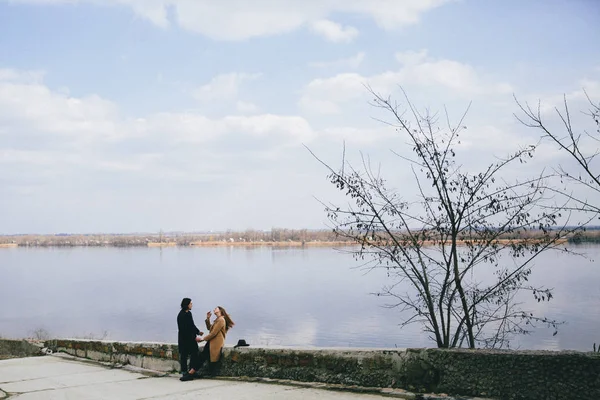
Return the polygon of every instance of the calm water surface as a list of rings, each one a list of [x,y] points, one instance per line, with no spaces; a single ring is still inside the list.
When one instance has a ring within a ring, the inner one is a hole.
[[[385,308],[386,299],[372,295],[388,282],[381,271],[365,273],[349,255],[330,248],[255,248],[220,247],[216,248],[74,248],[64,249],[24,248],[0,249],[0,337],[30,337],[37,329],[44,329],[53,337],[103,337],[114,340],[176,342],[176,316],[181,298],[187,296],[193,298],[195,323],[202,331],[205,313],[218,305],[224,306],[237,324],[228,336],[227,343],[233,344],[242,337],[252,344],[294,346],[357,347],[425,347],[434,345],[416,324],[399,329],[403,316],[398,310]],[[549,303],[538,303],[526,297],[526,309],[566,322],[555,337],[552,330],[540,329],[533,335],[521,337],[512,346],[530,349],[566,349],[591,350],[593,342],[600,344],[600,262],[600,246],[576,247],[592,260],[554,253],[545,254],[537,260],[532,279],[538,284],[555,288],[555,299]]]

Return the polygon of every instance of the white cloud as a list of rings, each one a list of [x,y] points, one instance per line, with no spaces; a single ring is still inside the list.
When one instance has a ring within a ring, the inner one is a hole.
[[[409,51],[396,53],[396,58],[402,66],[401,70],[397,72],[397,78],[400,79],[402,84],[410,82],[425,86],[442,86],[463,94],[472,95],[488,93],[510,93],[514,90],[509,84],[501,82],[497,83],[491,82],[487,80],[477,71],[470,65],[452,60],[444,59],[436,60],[428,57],[425,49],[418,52]]]
[[[241,40],[249,38],[279,34],[290,32],[313,22],[325,19],[332,14],[367,14],[383,29],[390,30],[417,23],[423,14],[452,0],[328,0],[299,2],[295,0],[257,0],[250,2],[242,0],[117,0],[11,0],[16,3],[33,3],[50,4],[73,3],[90,3],[100,5],[115,5],[128,7],[137,15],[164,29],[170,25],[169,9],[171,9],[176,23],[185,29],[219,40]]]
[[[421,63],[426,60],[427,56],[427,49],[422,49],[418,51],[411,51],[399,52],[395,54],[395,58],[400,64],[407,65],[413,65]]]
[[[0,149],[0,163],[13,164],[28,164],[42,166],[47,166],[53,164],[57,156],[50,152],[44,151],[18,150],[12,149]]]
[[[385,29],[390,30],[413,24],[418,23],[422,14],[430,10],[438,7],[453,0],[406,0],[402,1],[394,0],[340,0],[336,2],[340,9],[334,11],[344,11],[359,13],[366,13],[371,15],[378,25]]]
[[[230,116],[226,117],[220,121],[232,132],[243,132],[250,135],[258,137],[271,136],[287,136],[291,138],[296,142],[308,141],[315,137],[315,133],[308,122],[304,118],[297,116],[282,116],[270,114],[263,114],[252,116]]]
[[[6,164],[12,167],[25,167],[27,171],[38,179],[46,179],[51,178],[60,179],[71,171],[78,170],[90,170],[116,172],[145,172],[164,156],[161,154],[131,154],[124,158],[119,158],[111,154],[98,155],[93,153],[93,149],[81,150],[77,153],[63,151],[0,149],[0,164]],[[4,176],[10,178],[11,173]]]
[[[43,71],[19,71],[12,69],[4,68],[0,68],[0,81],[25,82],[38,82],[42,80],[45,74]]]
[[[118,113],[116,105],[95,95],[79,98],[71,97],[63,91],[52,91],[40,82],[40,74],[35,72],[15,72],[7,73],[4,69],[0,81],[0,125],[10,124],[15,131],[41,131],[61,136],[67,135],[79,140],[84,140],[92,137],[118,138],[121,134],[114,123]]]
[[[237,99],[241,85],[246,82],[252,81],[260,78],[261,74],[257,73],[250,74],[248,73],[239,73],[235,72],[233,73],[220,74],[216,76],[208,83],[193,91],[193,96],[198,100],[205,102],[210,102],[226,100],[233,100]]]
[[[580,84],[582,88],[592,100],[595,99],[596,103],[598,102],[598,98],[600,98],[600,80],[595,80],[587,78],[582,80],[581,79]]]
[[[314,112],[320,114],[328,114],[332,115],[341,113],[341,107],[335,101],[327,100],[322,100],[308,96],[302,96],[298,104],[300,108],[306,111],[310,112]]]
[[[475,96],[486,95],[504,95],[512,93],[513,89],[510,84],[503,82],[496,82],[486,76],[469,65],[452,60],[442,59],[437,60],[427,56],[426,49],[418,52],[405,52],[396,54],[396,58],[401,64],[400,69],[387,71],[370,76],[365,76],[355,73],[342,73],[329,78],[312,80],[305,88],[298,104],[303,110],[326,114],[341,112],[340,105],[360,98],[364,98],[366,93],[365,85],[372,87],[376,92],[387,93],[394,91],[398,85],[409,88],[428,88],[436,90],[436,97],[440,96],[440,90],[444,90],[451,95],[470,99]],[[327,107],[322,106],[327,103]]]
[[[250,102],[239,101],[236,103],[236,107],[237,111],[243,114],[251,114],[256,113],[259,111],[259,107],[255,104]]]
[[[468,129],[461,131],[461,146],[458,148],[462,151],[476,151],[484,148],[489,149],[493,149],[497,156],[503,156],[518,149],[535,143],[536,139],[531,131],[531,135],[524,135],[522,131],[510,130],[505,127],[504,129],[498,126],[488,125],[469,125]]]
[[[304,92],[299,101],[299,106],[306,111],[324,114],[335,114],[341,112],[340,103],[355,99],[364,94],[366,78],[356,73],[342,73],[330,78],[320,79],[314,79],[305,87]]]
[[[365,58],[365,52],[360,52],[355,55],[350,57],[336,60],[328,61],[318,61],[309,63],[309,66],[315,68],[342,68],[357,69],[361,65]]]
[[[387,126],[379,126],[375,128],[360,128],[344,126],[345,127],[331,127],[323,129],[318,133],[331,139],[342,140],[347,143],[359,146],[369,145],[382,140],[387,140],[397,135],[397,133],[394,129]]]
[[[111,0],[131,7],[135,14],[140,16],[150,21],[161,28],[168,28],[170,24],[167,14],[167,7],[169,6],[169,2],[158,0]],[[95,0],[91,0],[95,3],[101,4],[104,2],[98,2]],[[48,2],[53,0],[44,0]],[[86,1],[88,0],[81,0]]]
[[[571,111],[575,110],[582,111],[590,108],[589,100],[591,100],[597,104],[600,102],[600,80],[595,80],[586,78],[579,81],[579,87],[567,93],[552,95],[529,95],[528,97],[532,106],[537,105],[538,99],[540,103],[540,111],[546,114],[555,112],[555,108],[564,109],[564,101],[566,100]]]
[[[345,26],[329,20],[324,19],[315,21],[311,25],[311,30],[315,33],[323,37],[327,40],[334,43],[345,42],[347,43],[353,41],[358,36],[359,32],[356,28],[349,26]]]
[[[217,158],[233,143],[239,144],[244,151],[264,156],[283,147],[295,146],[313,140],[317,135],[307,120],[299,116],[266,114],[250,115],[231,115],[220,118],[210,118],[198,112],[168,112],[156,113],[137,118],[122,116],[115,104],[96,95],[77,97],[51,90],[42,82],[26,79],[31,73],[0,69],[0,162],[13,165],[30,166],[34,172],[42,168],[46,171],[77,167],[108,171],[121,171],[151,174],[153,164],[162,162],[172,149],[188,151],[196,146]],[[178,171],[176,165],[160,169],[162,175],[168,169],[172,175],[194,175],[186,167]],[[256,111],[256,107],[247,103],[237,104],[247,112]],[[190,164],[198,164],[195,153],[188,160]]]

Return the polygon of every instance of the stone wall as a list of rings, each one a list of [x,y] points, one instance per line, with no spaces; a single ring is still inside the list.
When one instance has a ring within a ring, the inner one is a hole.
[[[116,364],[131,365],[142,368],[165,372],[179,372],[179,359],[178,346],[173,344],[142,342],[120,342],[74,339],[56,339],[45,342],[45,346],[50,349],[80,357],[103,362],[107,362]]]
[[[31,343],[30,341],[22,340],[0,339],[0,359],[14,358],[34,356],[38,355],[42,355],[41,346]]]
[[[433,349],[395,349],[391,350],[262,348],[246,347],[237,349],[225,348],[221,371],[223,376],[236,376],[259,377],[374,387],[389,387],[421,392],[432,392],[515,400],[526,399],[560,400],[565,399],[600,400],[600,353],[525,351],[495,351],[455,349],[451,350]],[[176,345],[156,343],[125,343],[102,341],[70,340],[55,340],[46,342],[46,346],[55,350],[96,360],[133,365],[165,372],[174,372],[178,370],[178,353]]]

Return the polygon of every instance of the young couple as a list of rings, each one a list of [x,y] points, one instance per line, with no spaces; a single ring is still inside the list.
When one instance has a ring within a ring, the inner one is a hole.
[[[193,306],[191,298],[184,298],[181,303],[181,309],[177,317],[178,331],[178,342],[181,370],[182,376],[179,380],[186,381],[199,377],[198,372],[208,360],[208,375],[213,376],[217,374],[217,367],[228,330],[234,326],[234,323],[223,307],[219,306],[214,309],[215,320],[211,323],[211,311],[207,311],[205,323],[209,333],[206,335],[195,326],[191,311]],[[200,354],[197,344],[203,341],[207,342]],[[189,357],[190,361],[189,370],[187,361]]]

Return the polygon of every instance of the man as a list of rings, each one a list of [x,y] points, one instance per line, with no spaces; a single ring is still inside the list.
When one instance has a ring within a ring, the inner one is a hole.
[[[191,367],[198,364],[198,347],[196,339],[196,335],[204,335],[195,325],[191,311],[193,306],[192,300],[189,298],[183,298],[181,305],[181,309],[177,317],[178,333],[178,344],[181,370],[182,376],[179,380],[184,381],[192,380],[196,371]],[[188,356],[190,359],[190,370],[188,370]]]

